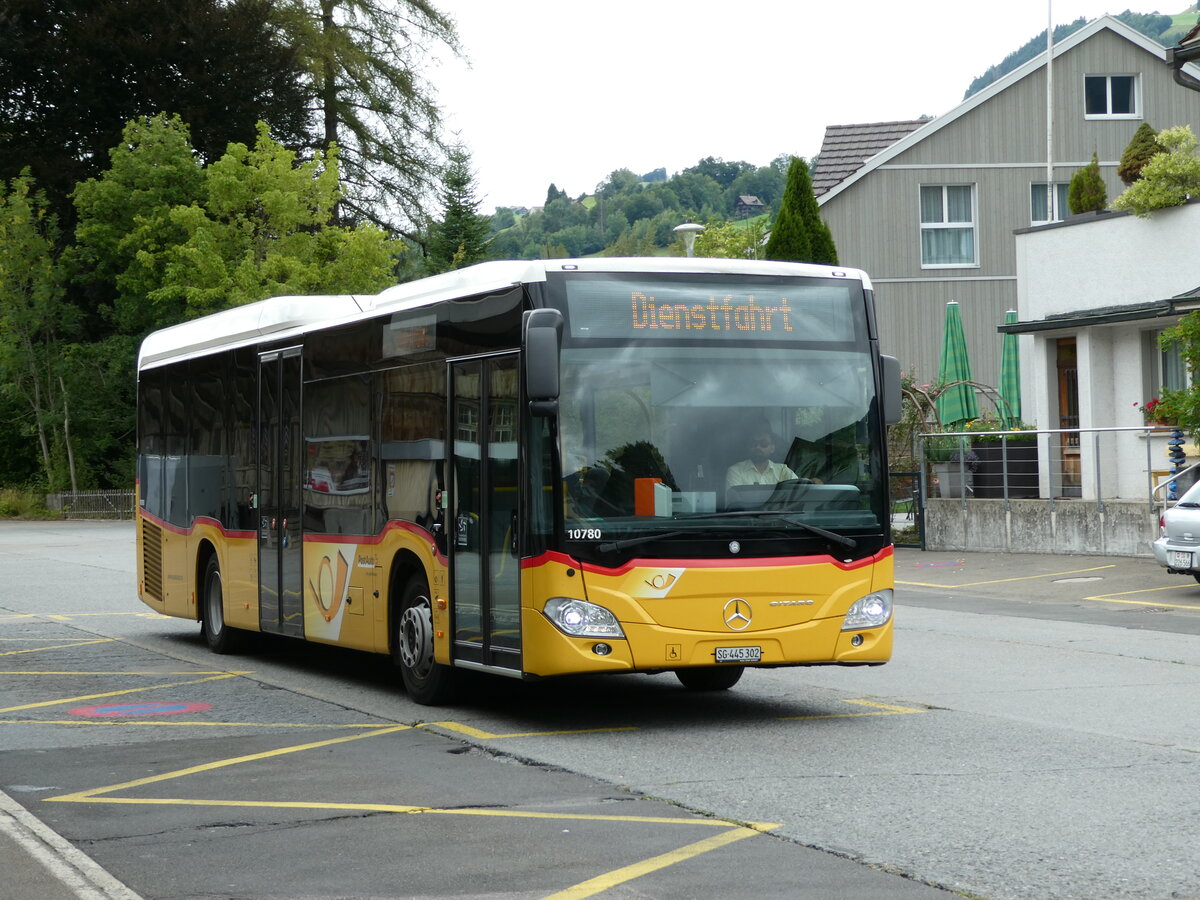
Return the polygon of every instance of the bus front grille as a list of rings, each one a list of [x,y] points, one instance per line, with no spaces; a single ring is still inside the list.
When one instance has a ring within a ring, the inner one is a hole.
[[[142,520],[142,529],[143,589],[148,598],[161,602],[163,598],[162,537],[162,530],[157,526]]]

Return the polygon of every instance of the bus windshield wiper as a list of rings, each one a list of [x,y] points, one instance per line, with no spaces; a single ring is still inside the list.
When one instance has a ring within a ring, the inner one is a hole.
[[[762,518],[769,517],[776,518],[817,535],[849,549],[857,547],[857,542],[851,538],[808,523],[793,517],[783,512],[771,510],[736,510],[722,513],[711,513],[689,516],[687,521],[694,521],[700,519],[717,519],[729,517],[749,517]]]
[[[617,541],[606,542],[596,545],[596,549],[601,552],[610,552],[646,543],[654,540],[665,539],[681,536],[687,533],[683,531],[671,531],[648,534]]]

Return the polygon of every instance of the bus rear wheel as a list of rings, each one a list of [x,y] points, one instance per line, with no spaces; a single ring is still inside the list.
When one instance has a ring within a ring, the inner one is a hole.
[[[744,671],[744,666],[723,666],[718,668],[687,668],[675,670],[675,675],[685,688],[691,691],[716,691],[729,689],[739,681]]]
[[[436,705],[450,701],[454,692],[454,673],[451,667],[438,664],[434,658],[432,607],[428,587],[423,578],[415,577],[408,583],[402,596],[396,620],[393,651],[408,695],[414,701],[423,705]]]
[[[238,648],[240,633],[225,623],[223,603],[223,585],[218,558],[214,554],[206,564],[202,585],[201,632],[208,647],[212,652],[219,654],[227,654],[235,652]]]

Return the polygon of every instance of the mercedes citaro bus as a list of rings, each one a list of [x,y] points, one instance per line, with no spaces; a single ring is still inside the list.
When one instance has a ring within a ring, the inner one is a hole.
[[[393,287],[375,295],[284,296],[230,309],[152,333],[142,344],[138,364],[138,588],[141,599],[157,612],[197,620],[211,650],[228,653],[255,631],[392,655],[411,699],[428,705],[447,701],[462,668],[527,679],[574,673],[672,672],[690,690],[727,689],[750,667],[883,664],[892,654],[893,564],[884,427],[900,415],[899,365],[879,352],[870,280],[859,270],[767,261],[612,258],[492,262]]]

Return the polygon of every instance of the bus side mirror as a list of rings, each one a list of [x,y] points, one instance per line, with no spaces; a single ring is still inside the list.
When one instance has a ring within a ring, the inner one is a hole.
[[[884,355],[880,357],[882,372],[882,407],[885,425],[899,424],[903,416],[902,406],[901,373],[900,364],[897,358]]]
[[[557,412],[560,387],[559,374],[560,340],[563,327],[563,318],[560,311],[553,309],[536,309],[523,313],[523,340],[525,379],[530,412],[536,416],[554,416]]]

